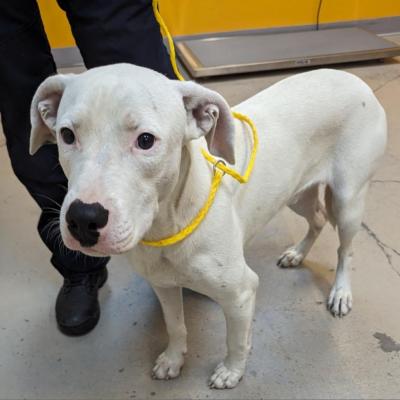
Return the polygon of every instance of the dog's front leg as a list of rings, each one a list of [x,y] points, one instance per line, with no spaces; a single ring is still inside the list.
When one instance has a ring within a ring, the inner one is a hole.
[[[170,288],[164,288],[152,286],[161,304],[169,338],[169,342],[165,351],[158,356],[153,369],[153,377],[156,379],[166,379],[175,378],[179,376],[181,368],[184,363],[184,355],[187,349],[186,340],[187,333],[184,321],[182,293],[182,289],[178,287]]]
[[[226,287],[227,290],[226,295],[216,299],[222,306],[226,320],[227,336],[227,345],[228,353],[224,361],[217,366],[209,382],[210,387],[219,389],[232,388],[236,386],[244,374],[248,354],[251,347],[251,330],[255,304],[256,292],[259,280],[257,276],[246,264],[243,276],[233,288]]]

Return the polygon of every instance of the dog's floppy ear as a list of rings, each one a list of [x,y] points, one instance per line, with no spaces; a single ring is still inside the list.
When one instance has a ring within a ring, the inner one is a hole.
[[[187,137],[189,140],[205,136],[210,153],[216,156],[223,158],[231,164],[235,164],[234,141],[235,132],[234,121],[231,111],[225,99],[218,93],[193,82],[175,82],[182,97],[187,115]]]
[[[70,75],[56,75],[48,77],[45,81],[43,81],[36,91],[31,104],[30,116],[31,122],[30,149],[29,149],[31,156],[45,143],[56,143],[55,128],[58,108],[60,101],[68,80],[70,80],[72,75]]]

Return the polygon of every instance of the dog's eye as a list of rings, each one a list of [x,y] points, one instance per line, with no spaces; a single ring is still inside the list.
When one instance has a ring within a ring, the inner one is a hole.
[[[155,137],[151,134],[149,133],[141,133],[137,139],[137,143],[138,147],[144,150],[146,150],[150,149],[153,145],[155,141]]]
[[[69,145],[73,144],[75,141],[75,136],[72,130],[68,128],[61,128],[60,132],[61,134],[61,136],[64,142]]]

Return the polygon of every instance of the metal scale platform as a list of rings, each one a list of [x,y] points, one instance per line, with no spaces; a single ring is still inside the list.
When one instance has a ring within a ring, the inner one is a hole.
[[[194,78],[272,70],[313,66],[318,66],[339,63],[380,59],[400,55],[400,46],[395,43],[374,34],[364,29],[356,28],[350,28],[330,29],[287,33],[238,34],[233,36],[195,39],[176,40],[177,53],[180,59]]]

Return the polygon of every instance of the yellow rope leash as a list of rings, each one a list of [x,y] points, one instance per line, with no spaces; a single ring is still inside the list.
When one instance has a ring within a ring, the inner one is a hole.
[[[160,27],[162,34],[167,37],[168,44],[170,53],[170,59],[172,66],[174,72],[180,81],[185,81],[184,77],[181,74],[177,65],[176,61],[176,57],[175,48],[173,40],[165,23],[159,11],[159,0],[153,0],[152,5],[154,14],[157,21]]]
[[[212,205],[223,177],[226,173],[242,184],[247,182],[253,169],[258,148],[258,136],[256,127],[249,117],[237,112],[231,113],[235,118],[248,124],[251,129],[253,141],[253,146],[247,168],[244,174],[242,175],[232,168],[228,166],[221,160],[216,158],[204,149],[202,149],[202,154],[213,166],[214,176],[211,184],[211,188],[207,200],[196,216],[188,225],[177,233],[168,237],[158,240],[142,240],[141,243],[148,246],[161,247],[172,245],[181,241],[191,234],[200,224],[208,213],[209,210]],[[185,81],[177,66],[175,48],[173,40],[161,15],[158,9],[159,0],[153,0],[152,4],[155,17],[160,26],[161,32],[167,37],[170,53],[170,58],[173,70],[180,81]]]
[[[222,178],[224,174],[220,171],[216,171],[212,182],[210,192],[205,204],[194,219],[193,219],[191,223],[176,234],[166,238],[156,241],[152,241],[142,240],[141,243],[145,245],[157,247],[161,247],[171,245],[176,243],[182,240],[191,234],[198,226],[202,221],[206,215],[214,200],[217,191],[220,185]]]

